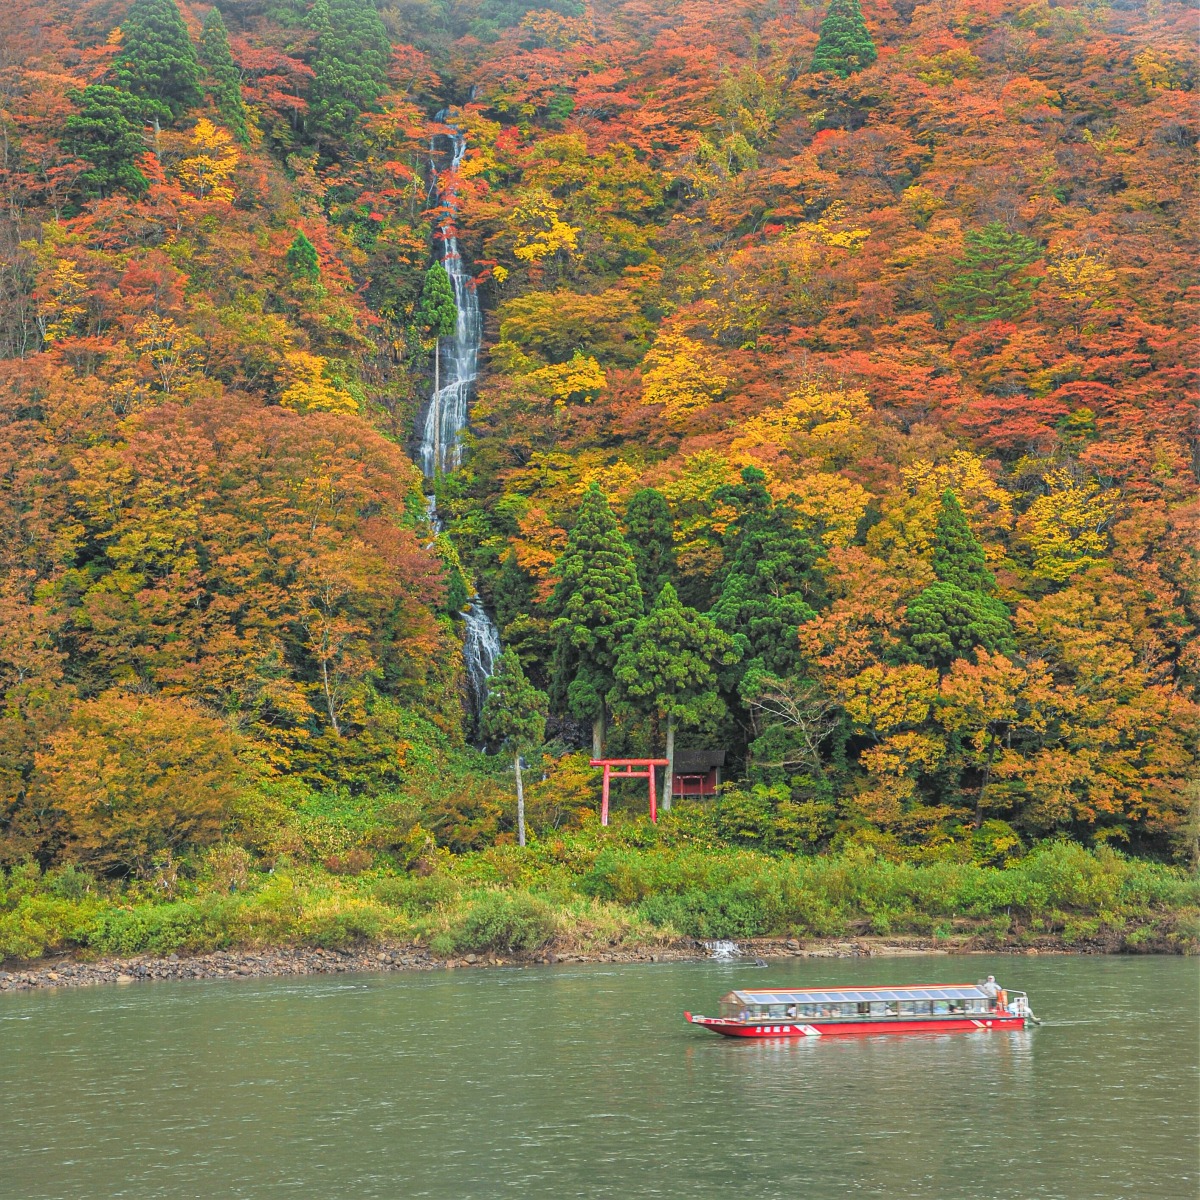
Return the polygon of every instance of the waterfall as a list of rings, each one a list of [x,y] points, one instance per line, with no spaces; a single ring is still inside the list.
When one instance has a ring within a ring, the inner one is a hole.
[[[463,650],[468,679],[468,688],[473,710],[478,718],[487,696],[487,679],[492,673],[501,652],[499,632],[495,623],[487,612],[478,596],[474,596],[464,614],[464,639]]]
[[[419,463],[425,476],[430,479],[439,471],[455,470],[460,464],[460,433],[467,423],[472,392],[477,378],[482,322],[474,279],[465,271],[455,229],[452,197],[440,197],[446,204],[448,214],[441,228],[443,264],[451,282],[457,307],[456,329],[453,338],[440,339],[437,351],[437,377],[441,380],[430,400],[418,449]],[[450,171],[457,172],[465,152],[465,136],[453,128],[449,136],[452,144]],[[439,189],[440,179],[434,165],[434,188]]]
[[[477,379],[479,353],[482,337],[482,322],[474,278],[465,270],[457,238],[453,193],[442,195],[436,159],[436,137],[430,153],[433,190],[448,212],[441,227],[442,263],[452,284],[457,310],[455,336],[439,341],[435,376],[439,381],[431,397],[417,449],[418,462],[425,477],[432,480],[438,473],[456,469],[461,463],[460,431],[467,425],[472,394]],[[487,696],[487,681],[501,652],[499,630],[477,594],[462,615],[464,622],[464,656],[472,714],[479,719]],[[450,173],[457,173],[465,152],[465,135],[450,125],[451,158]],[[430,522],[435,531],[442,529],[434,494],[426,496]],[[441,112],[437,119],[443,122],[448,114]]]

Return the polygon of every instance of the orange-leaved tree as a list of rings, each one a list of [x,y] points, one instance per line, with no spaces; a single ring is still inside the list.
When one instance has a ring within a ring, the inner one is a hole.
[[[146,875],[159,858],[216,842],[243,782],[236,741],[224,724],[187,701],[175,698],[138,696],[114,690],[79,705],[38,756],[35,786],[39,799],[53,814],[61,860],[84,863],[109,873]]]

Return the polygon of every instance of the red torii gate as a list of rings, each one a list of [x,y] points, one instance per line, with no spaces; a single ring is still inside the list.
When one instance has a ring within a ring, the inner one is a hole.
[[[657,806],[655,768],[668,766],[668,759],[590,759],[590,766],[603,768],[601,816],[601,824],[607,827],[609,813],[610,779],[637,778],[649,778],[649,811],[652,822],[657,823]],[[638,766],[645,770],[635,770]]]

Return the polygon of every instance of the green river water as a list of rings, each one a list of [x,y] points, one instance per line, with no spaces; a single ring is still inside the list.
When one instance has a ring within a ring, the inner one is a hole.
[[[759,967],[713,963],[535,968],[127,986],[0,997],[0,1195],[6,1200],[57,1198],[401,1198],[598,1197],[909,1198],[1194,1198],[1200,1191],[1197,1157],[1200,1084],[1200,972],[1196,961],[1180,958],[933,957],[857,960],[796,960]],[[731,987],[970,981],[990,972],[1009,987],[1027,991],[1043,1025],[1025,1032],[734,1042],[685,1026],[681,1010],[715,1011],[715,997]]]

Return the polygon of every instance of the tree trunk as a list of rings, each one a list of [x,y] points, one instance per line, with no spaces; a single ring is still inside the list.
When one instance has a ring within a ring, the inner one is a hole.
[[[518,842],[519,846],[524,847],[526,843],[524,798],[523,791],[523,781],[520,752],[514,754],[514,765],[517,795],[517,808]]]
[[[662,807],[664,811],[670,811],[673,790],[676,722],[674,716],[668,716],[666,738],[666,754],[667,762],[663,793]]]
[[[602,705],[600,712],[593,722],[593,758],[603,758],[606,736],[606,715]]]
[[[321,664],[323,690],[327,704],[327,710],[336,736],[341,737],[340,725],[337,718],[328,666],[328,660],[323,658]]]
[[[974,829],[980,829],[983,821],[984,799],[986,789],[990,780],[990,774],[998,740],[994,732],[990,739],[988,754],[978,795],[974,819]]]

